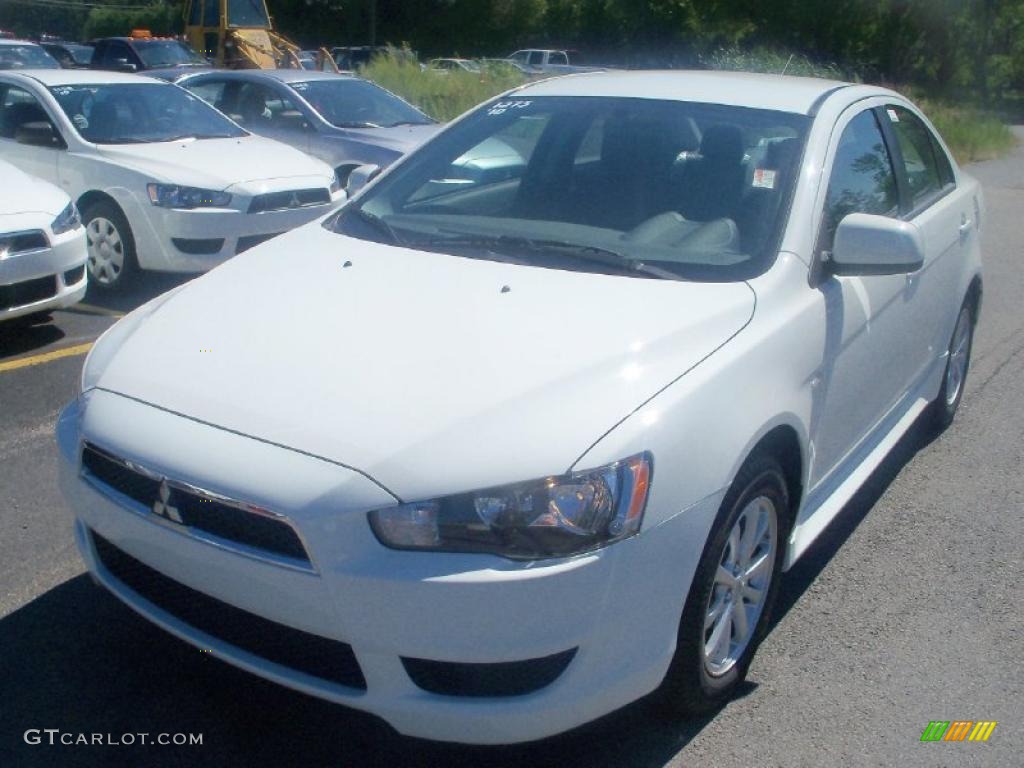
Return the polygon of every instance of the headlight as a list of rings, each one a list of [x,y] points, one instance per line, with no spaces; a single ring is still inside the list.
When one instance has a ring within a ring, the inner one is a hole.
[[[60,235],[77,228],[81,225],[81,219],[78,211],[74,203],[70,202],[52,222],[51,228],[54,235]]]
[[[381,544],[394,549],[489,553],[515,559],[534,559],[569,556],[593,550],[635,534],[640,528],[651,480],[652,462],[650,455],[645,453],[593,470],[463,494],[417,503],[409,503],[374,511],[368,515],[371,528]]]
[[[229,205],[232,198],[231,194],[221,191],[175,185],[151,183],[146,186],[149,197],[153,205],[168,208],[189,209],[203,207],[225,207]]]

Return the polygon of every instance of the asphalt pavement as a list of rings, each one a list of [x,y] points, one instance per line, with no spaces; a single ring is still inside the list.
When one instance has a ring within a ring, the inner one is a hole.
[[[123,312],[183,280],[151,276],[134,293],[112,299],[90,294],[84,306],[55,314],[52,323],[17,332],[0,329],[0,766],[293,766],[639,766],[1018,766],[1024,764],[1024,554],[1024,336],[1022,234],[1024,211],[1024,151],[1024,144],[1009,157],[968,168],[985,185],[985,298],[966,394],[955,425],[936,440],[917,427],[901,443],[832,526],[783,580],[780,611],[750,671],[741,696],[707,719],[668,724],[643,701],[568,734],[521,747],[466,748],[403,738],[378,719],[295,693],[245,674],[157,630],[91,583],[74,548],[69,515],[55,485],[54,421],[59,408],[76,393],[85,347]],[[127,742],[123,734],[202,733],[202,745],[98,745],[25,744],[27,729],[110,735],[106,740]],[[987,743],[921,743],[921,733],[931,720],[997,721]]]

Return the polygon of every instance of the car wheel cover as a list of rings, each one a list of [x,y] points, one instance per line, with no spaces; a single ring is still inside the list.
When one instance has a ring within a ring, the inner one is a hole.
[[[761,495],[748,502],[738,516],[723,547],[705,611],[702,641],[704,668],[710,676],[719,677],[731,671],[746,651],[757,629],[768,595],[774,574],[778,541],[778,514],[776,505],[768,496]]]
[[[117,281],[123,270],[125,261],[124,242],[115,224],[105,217],[96,217],[89,221],[86,231],[89,273],[99,284],[112,285]]]
[[[969,309],[965,308],[960,313],[950,346],[945,383],[945,403],[948,408],[952,408],[960,394],[966,376],[971,342],[971,321]]]

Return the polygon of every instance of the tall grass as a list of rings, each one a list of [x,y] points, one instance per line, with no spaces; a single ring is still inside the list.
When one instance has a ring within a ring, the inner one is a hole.
[[[529,78],[511,67],[485,67],[483,72],[450,71],[444,74],[422,69],[413,58],[397,50],[376,58],[360,71],[362,75],[402,97],[439,121],[448,121],[490,98],[526,82]],[[995,116],[973,107],[927,97],[910,89],[896,88],[911,97],[931,119],[957,158],[962,163],[993,158],[1006,153],[1015,145],[1016,139],[1008,127]],[[701,57],[701,65],[711,69],[789,74],[859,82],[857,73],[844,70],[836,64],[817,62],[802,55],[768,49],[745,51],[737,49],[721,49]]]
[[[927,96],[910,88],[889,86],[908,95],[930,118],[960,163],[964,163],[994,158],[1006,154],[1016,143],[1016,139],[1009,127],[995,116],[977,108]],[[858,73],[845,70],[836,64],[817,62],[805,56],[772,49],[756,49],[749,51],[726,47],[701,57],[701,65],[711,69],[797,75],[861,82]]]
[[[361,70],[360,74],[415,105],[432,117],[441,121],[448,121],[486,100],[526,82],[527,78],[512,67],[485,66],[481,74],[457,70],[444,73],[421,69],[419,64],[398,52],[390,52],[377,57]]]
[[[803,76],[840,80],[859,80],[854,73],[848,72],[836,64],[816,61],[802,54],[767,48],[756,48],[752,50],[744,50],[736,48],[722,48],[699,56],[700,65],[708,69]]]
[[[994,115],[973,107],[922,97],[911,97],[932,122],[960,163],[992,159],[1007,153],[1015,146],[1017,140],[1008,126]]]

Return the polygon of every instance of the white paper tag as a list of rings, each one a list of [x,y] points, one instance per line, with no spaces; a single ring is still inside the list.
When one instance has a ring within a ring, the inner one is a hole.
[[[766,169],[758,168],[754,170],[752,182],[752,187],[757,188],[774,189],[777,171],[770,169]]]
[[[890,108],[886,110],[889,117],[892,122],[896,123],[900,122],[899,118],[895,110]]]

